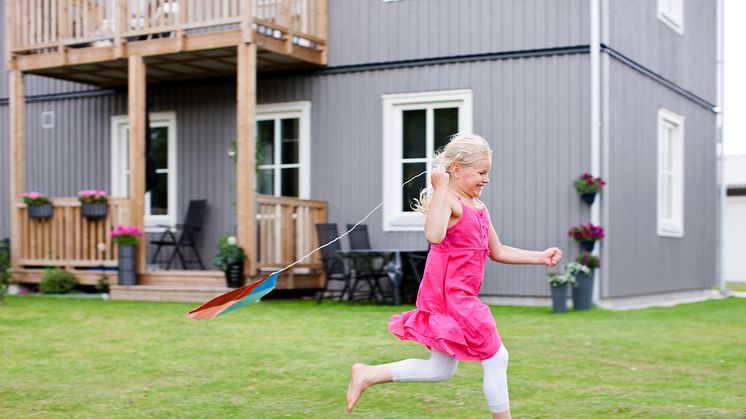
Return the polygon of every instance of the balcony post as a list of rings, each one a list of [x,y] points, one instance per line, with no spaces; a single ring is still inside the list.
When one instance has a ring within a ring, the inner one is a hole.
[[[9,72],[9,113],[9,127],[10,181],[9,200],[11,219],[11,266],[16,267],[19,259],[21,246],[21,236],[19,211],[16,205],[24,188],[26,164],[25,151],[26,143],[25,108],[25,81],[22,71],[12,68]]]
[[[145,123],[146,101],[146,68],[143,57],[134,55],[129,57],[128,86],[129,146],[129,158],[130,174],[129,178],[130,224],[144,230],[145,198],[145,142],[146,130]],[[145,267],[146,253],[145,240],[142,240],[137,249],[137,272],[143,272]]]
[[[237,238],[239,243],[246,251],[249,257],[247,275],[255,275],[257,271],[256,225],[255,178],[255,118],[256,96],[256,45],[252,43],[240,43],[237,48],[238,59],[237,76],[237,166],[236,170],[237,182],[236,200],[237,204]]]
[[[322,64],[327,65],[328,47],[328,0],[317,0],[317,31],[314,35],[324,40],[325,43],[323,47],[322,54]]]

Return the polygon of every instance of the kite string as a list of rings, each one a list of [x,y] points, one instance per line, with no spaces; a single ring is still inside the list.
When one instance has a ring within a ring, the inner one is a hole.
[[[384,201],[383,201],[374,208],[368,212],[366,216],[356,223],[353,227],[346,231],[342,234],[329,242],[314,249],[310,252],[304,256],[287,266],[277,271],[276,271],[269,275],[279,274],[289,269],[295,265],[306,259],[318,251],[338,241],[342,238],[346,236],[351,232],[359,225],[366,221],[370,215],[371,215],[383,205]],[[402,184],[399,188],[403,188],[406,185],[427,172],[427,169],[419,174],[411,178]]]

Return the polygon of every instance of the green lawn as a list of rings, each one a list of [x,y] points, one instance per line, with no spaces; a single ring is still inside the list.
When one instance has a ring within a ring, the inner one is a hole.
[[[328,302],[319,306],[309,301],[266,301],[209,322],[196,322],[183,316],[194,304],[125,302],[24,296],[7,298],[0,312],[0,418],[178,417],[211,418],[246,417],[346,417],[344,398],[350,365],[354,362],[381,363],[409,357],[426,357],[427,351],[413,342],[400,342],[386,332],[387,318],[403,308],[376,306],[352,306]],[[746,299],[728,299],[673,307],[619,312],[599,310],[552,315],[549,308],[491,307],[510,355],[509,377],[512,411],[515,417],[619,418],[642,417],[746,417]],[[353,417],[388,418],[462,418],[489,417],[481,387],[481,368],[478,363],[462,363],[453,379],[443,383],[391,383],[367,390]]]

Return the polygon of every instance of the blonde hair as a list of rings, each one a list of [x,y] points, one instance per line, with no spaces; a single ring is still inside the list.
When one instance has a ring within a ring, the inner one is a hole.
[[[467,133],[459,133],[452,136],[447,144],[439,151],[437,151],[433,159],[433,169],[440,168],[445,168],[448,173],[452,164],[457,163],[463,167],[467,167],[472,165],[483,158],[492,156],[492,150],[485,139],[475,134]],[[423,214],[427,214],[432,197],[432,185],[420,192],[419,199],[415,199],[412,209]]]

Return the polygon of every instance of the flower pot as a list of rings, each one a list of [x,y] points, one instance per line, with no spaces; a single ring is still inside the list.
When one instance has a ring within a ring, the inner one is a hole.
[[[595,199],[596,194],[595,192],[591,192],[589,193],[583,193],[580,195],[582,200],[589,205],[592,205]]]
[[[101,203],[103,202],[95,203],[85,203],[85,202],[81,204],[81,214],[83,217],[95,219],[101,219],[106,217],[107,209],[107,203]]]
[[[590,252],[592,252],[595,246],[595,241],[581,241],[580,243],[580,247],[584,250]]]
[[[228,265],[225,271],[226,283],[228,287],[233,288],[238,288],[244,285],[244,262],[238,262],[229,264]]]
[[[35,205],[28,205],[28,214],[29,218],[36,219],[47,219],[52,217],[53,213],[53,207],[51,203],[45,203],[47,204]]]
[[[118,272],[118,285],[136,285],[137,281],[136,262],[136,245],[119,245],[118,248],[119,263]]]
[[[576,275],[576,282],[572,289],[572,294],[573,310],[589,310],[592,308],[593,286],[593,270],[590,274],[580,273]]]
[[[566,310],[568,291],[568,287],[566,282],[562,284],[550,284],[552,300],[552,307],[554,313],[564,313]]]

